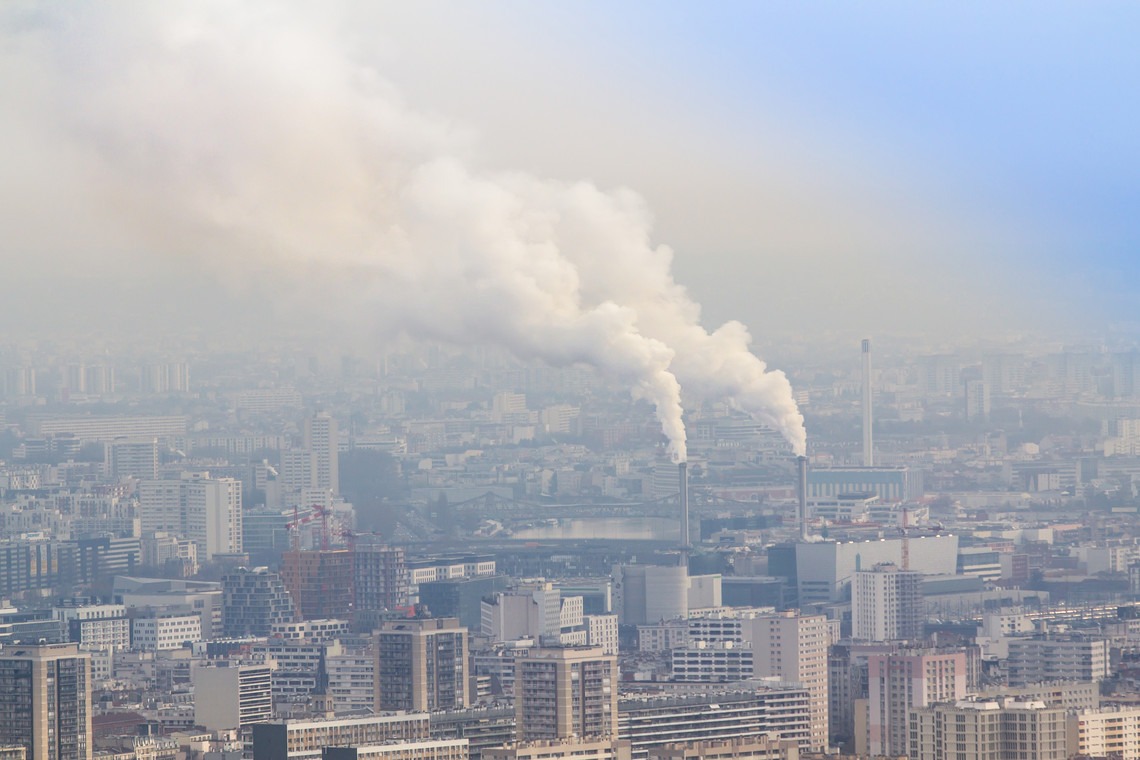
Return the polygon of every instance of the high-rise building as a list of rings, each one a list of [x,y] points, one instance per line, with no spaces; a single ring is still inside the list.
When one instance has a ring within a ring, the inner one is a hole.
[[[141,533],[148,534],[159,532],[166,532],[185,538],[183,516],[183,485],[181,480],[144,480],[138,484],[139,514]]]
[[[1045,636],[1011,639],[1008,644],[1007,681],[1010,686],[1016,687],[1055,681],[1100,681],[1108,676],[1110,665],[1110,648],[1108,639],[1095,636],[1078,635]]]
[[[315,492],[317,479],[313,452],[307,449],[300,448],[281,451],[281,464],[279,476],[282,504],[289,507],[298,506],[312,506],[307,503],[303,494]]]
[[[87,390],[86,388],[87,374],[85,365],[82,362],[69,364],[64,368],[62,380],[63,388],[72,393],[84,394]]]
[[[1022,389],[1025,384],[1026,372],[1026,361],[1024,356],[1010,354],[987,354],[982,357],[982,379],[990,390],[991,394],[998,396],[1009,395]]]
[[[857,732],[854,753],[877,756],[900,756],[908,753],[909,710],[945,702],[955,702],[964,698],[967,692],[967,658],[965,652],[905,649],[894,652],[873,653],[868,656],[868,667],[865,732]]]
[[[76,545],[62,542],[33,540],[0,541],[0,597],[8,598],[31,591],[51,590],[69,581],[73,581],[76,561]]]
[[[351,615],[354,596],[353,585],[354,580],[352,551],[346,548],[320,550],[288,551],[283,554],[280,575],[293,600],[295,616],[300,620],[341,618]]]
[[[921,388],[928,395],[952,395],[960,385],[961,363],[959,357],[952,355],[933,355],[920,358]]]
[[[222,576],[223,600],[223,628],[225,637],[264,637],[270,635],[275,624],[290,622],[294,620],[294,609],[292,600],[280,576],[263,567],[251,569],[239,568]]]
[[[180,480],[162,480],[142,481],[139,486],[139,513],[142,533],[169,531],[192,541],[196,544],[198,559],[209,562],[217,554],[233,554],[242,552],[241,482],[232,478],[212,478],[206,473],[184,473]]]
[[[327,681],[325,692],[331,702],[331,707],[335,713],[361,713],[376,710],[376,698],[379,687],[377,680],[378,661],[370,650],[361,649],[326,655],[324,663]]]
[[[484,599],[481,604],[481,633],[496,641],[510,641],[526,638],[533,638],[551,646],[587,644],[587,632],[584,625],[582,597],[562,596],[561,591],[546,580],[521,585],[510,592],[498,592]]]
[[[899,643],[863,643],[841,642],[829,648],[829,692],[830,696],[829,715],[831,742],[833,746],[845,745],[847,749],[854,745],[856,721],[856,709],[861,710],[861,729],[865,722],[865,712],[868,689],[868,656],[873,653],[894,651],[899,647]]]
[[[991,406],[990,388],[983,379],[970,379],[963,382],[965,417],[969,420],[986,422],[989,418]]]
[[[859,641],[920,640],[924,634],[924,613],[920,573],[901,570],[893,564],[882,563],[869,570],[855,571],[852,588],[852,638]]]
[[[419,604],[425,605],[433,616],[450,617],[457,617],[463,626],[476,630],[482,629],[482,599],[491,596],[507,587],[507,577],[499,575],[484,575],[467,578],[456,578],[422,583],[418,585]]]
[[[90,655],[79,652],[77,644],[47,644],[33,645],[15,644],[0,650],[0,739],[4,744],[22,746],[31,760],[89,760],[92,756]]]
[[[236,554],[242,551],[241,481],[231,478],[203,478],[184,479],[185,537],[197,544],[199,557],[205,561],[211,561],[217,554]]]
[[[116,392],[115,367],[106,365],[93,365],[85,367],[85,393],[99,395]]]
[[[183,362],[169,362],[144,365],[140,370],[140,389],[145,393],[152,393],[187,392],[190,388],[190,375],[188,363]]]
[[[322,412],[306,419],[304,429],[304,449],[312,452],[316,480],[314,484],[316,488],[339,494],[339,441],[336,421],[328,414]]]
[[[194,723],[210,730],[227,730],[243,728],[272,720],[272,666],[262,664],[233,664],[228,666],[200,665],[191,669],[195,695],[208,695],[208,699],[200,696],[194,702]]]
[[[386,622],[376,634],[378,664],[377,675],[379,693],[376,701],[378,710],[438,711],[465,708],[471,701],[468,674],[468,630],[453,618],[420,618]]]
[[[787,682],[799,683],[808,691],[812,725],[810,749],[823,750],[828,746],[829,717],[828,652],[835,632],[832,624],[824,615],[804,615],[795,610],[765,616],[752,621],[752,645],[754,657],[754,672],[757,677],[777,677]]]
[[[913,709],[910,714],[910,737],[908,757],[914,760],[943,760],[947,758],[968,758],[972,760],[1063,760],[1067,757],[1065,709],[1060,707],[1048,707],[1042,702],[1016,702],[1009,699],[992,702],[960,702]]]
[[[141,553],[141,543],[138,537],[116,537],[109,534],[95,537],[81,538],[75,542],[75,578],[82,583],[96,583],[110,580],[117,575],[131,575],[136,571],[140,563]]]
[[[1140,394],[1140,353],[1134,351],[1123,353],[1113,353],[1111,359],[1113,386],[1113,390],[1115,398],[1132,398]]]
[[[516,392],[499,392],[492,398],[492,421],[499,423],[517,423],[526,424],[529,420],[529,411],[525,394]]]
[[[1067,717],[1067,757],[1110,757],[1122,760],[1140,760],[1140,742],[1136,741],[1140,734],[1140,707],[1129,705],[1114,705],[1114,706],[1070,712]]]
[[[527,656],[516,660],[515,701],[517,740],[523,742],[580,738],[612,738],[616,736],[618,723],[618,684],[619,674],[615,657],[605,655],[601,647],[534,648]]]
[[[386,545],[369,536],[358,536],[353,547],[355,610],[362,611],[394,610],[409,605],[409,576],[403,548]]]
[[[105,472],[110,479],[117,481],[129,477],[141,480],[154,480],[158,477],[159,455],[158,439],[152,436],[135,438],[123,437],[117,438],[105,444],[104,453]]]
[[[706,687],[699,692],[627,694],[620,697],[618,705],[618,736],[631,742],[633,758],[643,759],[656,748],[678,741],[688,742],[726,740],[767,735],[796,742],[801,749],[807,749],[810,739],[809,698],[805,690],[797,686],[751,683],[724,687]]]

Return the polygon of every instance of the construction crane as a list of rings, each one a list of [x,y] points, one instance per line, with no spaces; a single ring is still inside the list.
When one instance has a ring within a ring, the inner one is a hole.
[[[299,506],[294,506],[294,520],[286,524],[286,528],[292,533],[292,548],[295,552],[300,550],[300,527],[313,521],[319,517],[321,521],[321,546],[322,550],[328,550],[330,545],[328,522],[329,510],[322,505],[314,504],[311,508],[311,512],[303,517],[299,517]]]
[[[905,505],[901,509],[900,533],[902,542],[901,553],[901,569],[905,571],[910,570],[910,541],[912,530],[909,521],[909,511]],[[923,536],[939,536],[945,528],[940,522],[927,526],[926,528],[916,527]]]

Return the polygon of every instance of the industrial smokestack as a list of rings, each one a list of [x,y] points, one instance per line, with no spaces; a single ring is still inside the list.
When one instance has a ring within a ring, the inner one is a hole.
[[[808,537],[807,487],[807,459],[804,455],[796,457],[797,471],[797,495],[798,501],[797,514],[797,518],[800,535],[800,539],[806,541]]]
[[[868,467],[873,467],[873,448],[872,429],[873,425],[872,412],[871,367],[871,344],[869,339],[863,339],[862,344],[862,419],[863,441],[863,466]]]
[[[678,463],[679,477],[680,530],[680,545],[683,551],[690,547],[689,524],[689,494],[687,470],[687,462]]]

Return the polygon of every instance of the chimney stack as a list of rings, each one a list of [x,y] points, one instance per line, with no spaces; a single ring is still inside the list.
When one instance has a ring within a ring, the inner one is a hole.
[[[681,462],[678,464],[679,476],[680,531],[680,545],[683,551],[690,548],[689,522],[689,492],[687,470],[687,462]]]
[[[797,470],[797,482],[798,512],[797,517],[801,541],[806,541],[808,537],[807,485],[807,460],[806,456],[798,456],[796,460]]]
[[[863,339],[862,344],[862,421],[863,443],[863,467],[873,467],[872,412],[871,348],[870,339]]]

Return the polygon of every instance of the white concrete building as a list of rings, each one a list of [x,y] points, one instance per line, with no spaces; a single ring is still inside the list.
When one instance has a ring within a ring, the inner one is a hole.
[[[1100,681],[1108,676],[1110,664],[1109,650],[1110,646],[1107,639],[1093,636],[1061,635],[1008,640],[1007,679],[1010,686],[1022,686],[1037,683],[1057,681]]]
[[[205,562],[211,561],[215,555],[241,553],[242,547],[241,481],[231,478],[210,478],[206,472],[185,472],[180,480],[162,480],[142,481],[139,486],[139,513],[141,530],[145,534],[168,532],[193,541],[196,546],[198,559]]]
[[[152,612],[144,616],[135,617],[132,622],[132,649],[146,651],[162,651],[178,649],[187,643],[202,641],[201,617],[198,613]]]
[[[55,619],[64,620],[68,628],[68,636],[70,641],[78,644],[80,651],[118,650],[123,651],[131,648],[131,624],[124,605],[111,604],[109,605],[91,605],[76,607],[57,607],[54,611]]]
[[[593,646],[600,646],[606,655],[617,655],[619,651],[619,627],[617,614],[597,614],[595,615],[584,615],[582,619],[586,630],[586,644]]]
[[[852,590],[852,639],[874,642],[897,640],[920,640],[924,634],[924,609],[921,588],[921,573],[900,570],[894,564],[880,564],[869,570],[860,570],[855,573]]]
[[[753,677],[755,673],[755,655],[750,647],[730,641],[711,642],[693,641],[686,647],[669,650],[671,679],[677,681],[726,682],[745,680]]]

